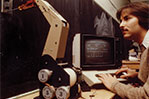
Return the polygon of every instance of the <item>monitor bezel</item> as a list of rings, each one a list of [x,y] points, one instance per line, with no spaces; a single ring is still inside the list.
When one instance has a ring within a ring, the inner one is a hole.
[[[118,68],[116,65],[116,42],[114,37],[108,36],[102,36],[91,34],[81,34],[81,39],[80,37],[81,42],[80,43],[81,53],[80,58],[81,56],[81,61],[80,62],[82,70],[101,70],[110,69],[114,69]],[[112,40],[113,44],[114,45],[111,45],[113,49],[113,58],[114,56],[113,63],[111,64],[84,64],[84,60],[85,54],[84,52],[85,48],[85,42],[86,38],[88,38],[95,39],[93,38],[98,39],[99,38],[100,39],[104,39],[109,40],[110,44]]]

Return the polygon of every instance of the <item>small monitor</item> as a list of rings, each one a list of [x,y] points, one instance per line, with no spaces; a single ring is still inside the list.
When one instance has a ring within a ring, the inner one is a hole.
[[[74,66],[79,67],[80,67],[84,70],[88,69],[95,70],[102,69],[106,69],[117,68],[116,63],[116,45],[115,38],[113,37],[100,36],[96,35],[88,34],[76,34],[75,38],[74,36],[73,47],[73,61],[72,61]]]

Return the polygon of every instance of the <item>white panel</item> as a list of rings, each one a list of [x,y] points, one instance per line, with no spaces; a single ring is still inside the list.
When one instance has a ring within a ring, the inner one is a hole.
[[[132,2],[137,2],[144,1],[148,1],[149,3],[149,0],[129,0]]]
[[[128,1],[130,0],[94,0],[97,4],[98,5],[104,10],[118,22],[119,22],[116,17],[116,13],[118,9],[122,7],[124,5],[130,2]]]
[[[81,57],[80,59],[81,51],[80,53],[81,49],[80,47],[81,45],[80,44],[81,34],[76,34],[74,37],[72,51],[72,64],[76,67],[80,68],[80,63]]]
[[[130,0],[109,0],[111,3],[112,4],[118,9],[119,9],[125,5],[131,2],[128,1]]]
[[[104,10],[117,21],[118,21],[116,17],[116,15],[117,9],[108,1],[110,0],[95,0],[95,1],[97,4],[98,5]]]

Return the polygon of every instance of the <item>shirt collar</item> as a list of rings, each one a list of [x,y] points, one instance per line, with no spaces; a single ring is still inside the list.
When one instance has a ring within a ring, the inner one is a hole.
[[[142,45],[146,48],[148,48],[149,46],[149,29],[146,34],[142,43]]]

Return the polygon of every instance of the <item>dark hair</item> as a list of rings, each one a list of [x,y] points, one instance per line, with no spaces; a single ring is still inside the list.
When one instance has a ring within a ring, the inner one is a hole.
[[[119,20],[120,20],[121,14],[121,12],[125,9],[130,9],[130,14],[136,16],[137,17],[139,21],[139,25],[143,27],[143,28],[148,30],[149,28],[149,4],[141,2],[135,2],[131,3],[123,7],[117,11],[116,15]]]

